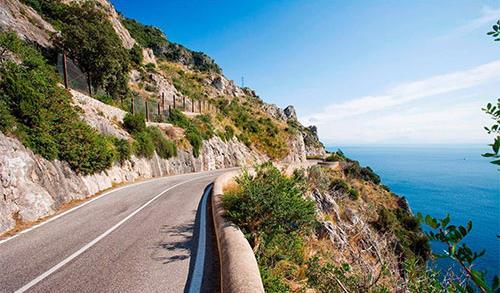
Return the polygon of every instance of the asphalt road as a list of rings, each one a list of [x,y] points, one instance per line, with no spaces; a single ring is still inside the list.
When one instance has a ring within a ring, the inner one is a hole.
[[[201,292],[217,292],[220,280],[219,276],[218,257],[213,231],[213,224],[209,204],[205,212],[207,219],[202,221],[200,205],[204,196],[210,196],[206,190],[214,179],[224,171],[220,170],[202,173],[181,175],[157,179],[126,187],[103,196],[67,214],[0,244],[0,292],[24,291],[31,292],[188,292],[190,288],[202,288]],[[205,249],[198,249],[198,243],[205,244]],[[199,235],[204,235],[208,235],[200,242]],[[201,250],[203,258],[196,259]]]

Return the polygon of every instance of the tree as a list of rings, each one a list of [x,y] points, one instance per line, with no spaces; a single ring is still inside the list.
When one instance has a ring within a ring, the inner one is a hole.
[[[123,46],[106,15],[92,2],[84,2],[80,4],[70,4],[64,12],[58,15],[61,26],[61,34],[56,37],[56,42],[69,56],[77,61],[79,66],[89,75],[92,85],[96,87],[101,87],[114,96],[126,93],[127,89],[127,75],[129,67],[129,53]]]

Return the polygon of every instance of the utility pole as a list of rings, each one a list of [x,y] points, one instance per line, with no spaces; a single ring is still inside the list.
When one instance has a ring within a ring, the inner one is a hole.
[[[245,87],[244,82],[244,78],[242,75],[241,80],[241,87],[244,88]]]
[[[146,120],[146,122],[149,122],[149,118],[148,103],[146,99],[145,104]]]

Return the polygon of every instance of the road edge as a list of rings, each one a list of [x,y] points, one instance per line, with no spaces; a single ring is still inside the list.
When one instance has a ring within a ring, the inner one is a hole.
[[[242,171],[230,171],[219,176],[215,179],[212,190],[212,209],[214,225],[219,253],[221,276],[221,292],[265,292],[256,258],[250,245],[239,228],[224,218],[225,211],[222,205],[223,188],[229,183],[233,181],[235,177],[239,175]]]

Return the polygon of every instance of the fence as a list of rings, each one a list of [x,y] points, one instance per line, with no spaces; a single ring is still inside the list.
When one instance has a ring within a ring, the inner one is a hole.
[[[88,75],[80,69],[75,61],[68,58],[63,54],[58,54],[57,59],[57,69],[61,78],[64,82],[66,88],[70,88],[86,94],[90,96],[94,90],[91,85]]]
[[[211,103],[205,100],[196,100],[184,97],[171,96],[169,99],[163,93],[156,100],[146,99],[135,95],[130,102],[130,111],[133,113],[143,113],[145,116],[147,121],[163,122],[167,119],[172,109],[177,109],[181,111],[193,114],[198,113],[200,114],[205,113],[217,113],[218,109]]]
[[[146,116],[146,121],[156,121],[161,122],[167,119],[171,109],[178,109],[185,112],[198,113],[202,113],[217,112],[217,108],[213,104],[206,100],[197,100],[183,96],[179,97],[174,95],[168,96],[162,93],[155,100],[147,99],[137,96],[132,96],[129,110],[133,113],[142,113]],[[69,58],[64,54],[58,54],[57,59],[57,69],[66,88],[70,88],[86,94],[90,96],[97,91],[91,84],[89,76],[80,69],[77,62]]]

